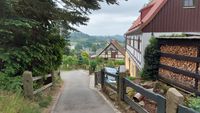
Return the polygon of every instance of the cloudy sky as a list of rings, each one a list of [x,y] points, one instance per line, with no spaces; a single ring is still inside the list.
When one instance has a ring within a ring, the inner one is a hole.
[[[134,20],[136,19],[139,14],[139,10],[150,0],[132,0],[124,1],[120,0],[120,4],[119,6],[117,5],[109,6],[104,3],[102,5],[102,9],[94,12],[88,16],[91,18],[87,26],[81,26],[77,27],[78,30],[82,32],[86,33],[90,35],[123,35],[128,29],[131,25]]]

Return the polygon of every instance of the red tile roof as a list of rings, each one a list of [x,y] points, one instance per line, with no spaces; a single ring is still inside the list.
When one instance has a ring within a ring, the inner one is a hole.
[[[150,21],[151,23],[151,21],[158,13],[166,3],[169,0],[154,0],[151,2],[146,6],[140,10],[141,14],[138,18],[129,29],[126,34],[127,35],[139,29],[142,30]]]

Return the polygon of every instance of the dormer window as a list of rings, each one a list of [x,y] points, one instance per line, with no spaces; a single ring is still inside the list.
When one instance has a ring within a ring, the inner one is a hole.
[[[188,7],[195,7],[195,0],[183,0],[183,6],[187,8]]]

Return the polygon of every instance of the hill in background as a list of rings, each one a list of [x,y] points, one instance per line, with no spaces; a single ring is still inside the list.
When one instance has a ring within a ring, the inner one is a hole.
[[[110,41],[111,40],[113,39],[118,41],[123,47],[124,45],[124,41],[125,41],[123,36],[119,35],[107,36],[91,36],[87,34],[80,32],[73,32],[70,34],[71,48],[71,49],[75,49],[77,51],[82,51],[80,50],[88,51],[90,53],[94,53],[98,50],[105,48],[105,47]]]

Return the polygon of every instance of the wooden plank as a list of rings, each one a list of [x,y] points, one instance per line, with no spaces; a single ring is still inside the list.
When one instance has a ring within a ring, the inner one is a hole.
[[[36,77],[32,77],[33,81],[37,81],[43,78],[43,76],[40,76]],[[52,74],[49,74],[44,77],[46,78],[52,77]]]
[[[200,96],[200,92],[195,89],[187,87],[183,85],[178,83],[175,81],[173,81],[169,79],[165,78],[160,75],[159,76],[158,78],[160,78],[158,79],[166,83],[167,84],[168,84],[177,88],[178,89],[187,93],[195,93]]]
[[[124,101],[128,104],[136,111],[139,113],[150,113],[148,111],[143,108],[138,104],[132,100],[127,96],[125,94],[124,99]]]
[[[32,77],[33,81],[37,81],[43,78],[44,77],[41,76],[37,77]]]
[[[33,92],[34,95],[50,87],[54,84],[52,83],[50,83],[46,85],[39,89],[38,89]]]
[[[176,38],[172,39],[159,39],[159,44],[162,45],[172,45],[187,46],[199,46],[200,42],[200,40],[198,39],[181,39],[181,42],[180,39],[174,39]]]
[[[106,85],[115,91],[118,92],[118,89],[116,87],[105,81],[105,85]]]
[[[186,71],[179,69],[169,66],[162,64],[161,63],[159,67],[163,69],[168,70],[175,73],[179,74],[183,74],[185,76],[193,78],[200,79],[200,75],[198,74],[187,71]]]
[[[105,71],[105,74],[112,77],[116,78],[120,77],[116,74],[113,74]]]
[[[157,107],[157,113],[165,113],[166,105],[166,100],[164,96],[163,98],[163,96],[156,93],[150,91],[137,84],[134,83],[127,79],[125,79],[125,87],[129,87],[133,88],[136,92],[138,92],[144,96],[156,102],[158,106]]]
[[[155,93],[150,91],[143,87],[139,85],[134,83],[127,79],[125,79],[125,86],[127,87],[131,87],[132,88],[144,96],[147,97],[152,100],[156,101],[156,102],[160,99],[166,99],[162,96],[160,96],[160,95]],[[159,97],[157,96],[159,95]]]
[[[178,113],[200,113],[192,109],[182,105],[179,105],[178,108]]]
[[[196,62],[200,63],[200,57],[193,57],[178,55],[166,53],[161,53],[161,57],[173,58],[173,59],[185,61]]]

